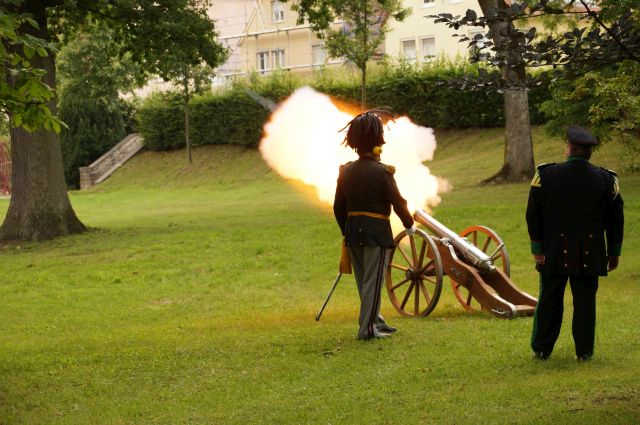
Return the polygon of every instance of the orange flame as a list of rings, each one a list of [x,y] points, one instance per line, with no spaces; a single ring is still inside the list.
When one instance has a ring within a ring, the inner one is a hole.
[[[285,178],[299,180],[316,188],[318,199],[332,206],[340,164],[357,159],[356,153],[341,144],[345,133],[338,133],[354,116],[342,111],[328,97],[306,86],[297,90],[275,110],[265,128],[265,135],[260,144],[260,151],[267,164]],[[438,205],[439,201],[439,179],[431,174],[423,162],[432,159],[436,146],[433,130],[413,124],[407,117],[400,117],[386,126],[384,151],[381,156],[384,163],[394,165],[397,170],[395,177],[401,193],[407,201],[410,210]],[[392,226],[395,231],[403,228],[398,218],[393,215]]]

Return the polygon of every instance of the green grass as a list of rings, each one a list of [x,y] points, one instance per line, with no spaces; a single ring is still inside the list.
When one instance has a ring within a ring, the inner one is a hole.
[[[503,321],[484,314],[468,314],[457,304],[446,279],[442,298],[431,316],[419,320],[399,318],[384,294],[383,313],[400,331],[389,341],[357,342],[357,293],[351,275],[342,279],[320,323],[313,320],[336,276],[340,239],[330,208],[317,202],[309,189],[283,180],[268,169],[256,151],[230,147],[205,147],[194,150],[195,164],[188,168],[184,152],[141,153],[95,190],[71,193],[73,207],[91,232],[42,243],[27,243],[0,247],[0,424],[392,424],[415,423],[474,424],[494,423],[631,424],[640,422],[639,259],[640,175],[620,175],[626,206],[626,237],[620,269],[601,281],[598,302],[596,358],[584,365],[573,361],[570,296],[567,290],[565,323],[551,360],[534,362],[529,349],[531,318]],[[442,132],[434,161],[428,164],[434,174],[448,179],[453,187],[434,211],[438,219],[456,231],[474,223],[489,226],[500,234],[510,251],[513,281],[528,292],[537,295],[537,278],[529,255],[524,212],[529,184],[479,187],[476,183],[499,169],[502,159],[502,133],[498,130]],[[534,130],[537,162],[562,161],[563,144]],[[616,146],[606,146],[594,155],[593,163],[620,170]],[[4,214],[9,201],[0,200],[0,213]]]

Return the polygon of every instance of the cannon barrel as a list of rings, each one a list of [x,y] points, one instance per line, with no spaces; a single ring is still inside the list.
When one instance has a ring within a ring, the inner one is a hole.
[[[474,245],[468,242],[465,238],[461,237],[421,209],[415,211],[414,215],[414,219],[429,229],[435,236],[447,239],[457,252],[475,267],[482,271],[492,273],[496,271],[492,258]]]

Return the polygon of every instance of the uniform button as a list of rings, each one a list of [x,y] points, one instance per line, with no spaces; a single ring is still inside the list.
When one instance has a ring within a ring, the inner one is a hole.
[[[585,251],[585,255],[588,255],[589,253],[589,251]]]
[[[562,251],[565,253],[563,254],[567,254],[567,250]]]
[[[591,234],[590,233],[588,237],[591,238],[594,236]]]
[[[583,267],[586,268],[588,267],[587,264],[584,264]]]
[[[564,233],[561,233],[560,236],[563,237],[564,237]]]
[[[567,263],[564,263],[564,267],[567,267],[568,266]]]

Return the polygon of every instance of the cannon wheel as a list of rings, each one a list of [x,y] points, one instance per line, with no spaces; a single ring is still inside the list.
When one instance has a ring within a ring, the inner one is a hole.
[[[460,232],[460,236],[464,237],[488,255],[493,254],[497,247],[503,243],[498,234],[488,227],[476,225],[467,228]],[[451,283],[454,294],[462,306],[469,311],[479,311],[483,309],[476,299],[474,299],[468,289],[463,286],[458,282],[451,278]],[[494,255],[494,264],[497,268],[501,268],[508,277],[510,276],[510,265],[509,256],[505,245]]]
[[[439,299],[442,288],[443,274],[443,267],[439,252],[433,240],[427,233],[418,229],[414,236],[407,236],[405,229],[394,238],[395,246],[391,251],[389,265],[387,269],[386,280],[387,292],[393,306],[404,317],[425,317],[434,309]]]

